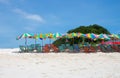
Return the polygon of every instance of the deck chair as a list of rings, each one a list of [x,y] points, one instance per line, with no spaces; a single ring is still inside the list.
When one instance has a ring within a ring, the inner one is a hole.
[[[114,52],[114,51],[110,45],[107,45],[107,51],[110,52]]]
[[[50,51],[49,47],[45,46],[43,48],[43,52],[46,53],[50,52]]]
[[[96,52],[95,48],[92,46],[90,46],[89,51],[90,52]]]
[[[70,44],[66,44],[67,49],[69,46],[70,48]]]
[[[118,46],[119,45],[112,45],[112,47],[116,52],[120,52],[120,50]]]
[[[85,53],[89,53],[89,49],[86,45],[84,48],[84,51]]]
[[[66,48],[65,44],[61,44],[61,45],[65,50]]]
[[[68,49],[71,51],[73,51],[73,49],[74,51],[73,46],[69,46]]]
[[[41,46],[38,46],[37,48],[37,52],[42,52],[42,50]]]
[[[80,52],[80,49],[78,45],[76,44],[74,44],[73,47],[74,47],[74,51],[79,52]]]
[[[25,52],[25,46],[19,46],[20,50],[20,52]]]
[[[100,50],[103,52],[107,52],[107,50],[105,46],[106,45],[100,45]]]
[[[27,46],[27,50],[28,52],[32,52],[33,50],[34,49],[30,46]]]
[[[66,51],[65,50],[63,46],[59,46],[58,48],[60,52]]]

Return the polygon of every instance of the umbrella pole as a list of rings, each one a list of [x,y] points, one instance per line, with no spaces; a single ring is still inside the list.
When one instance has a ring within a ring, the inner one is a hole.
[[[35,43],[34,48],[36,51],[36,40],[35,38]]]
[[[25,38],[25,52],[27,49],[27,38]]]
[[[74,36],[73,38],[73,47],[74,45]],[[73,49],[74,51],[74,46]]]
[[[73,46],[74,44],[74,36],[73,38]]]
[[[43,51],[43,38],[42,40],[42,53]]]
[[[50,41],[50,50],[51,48],[51,38],[49,39]]]
[[[84,45],[84,38],[82,36],[82,45]]]

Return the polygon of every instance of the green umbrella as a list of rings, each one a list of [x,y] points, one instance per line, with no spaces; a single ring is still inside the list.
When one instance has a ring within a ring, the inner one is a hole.
[[[54,35],[53,33],[53,38],[55,39],[58,38],[59,38],[63,35],[60,33],[55,33]]]
[[[25,38],[25,44],[27,47],[27,38],[31,38],[34,37],[30,34],[28,33],[24,33],[19,37],[19,39],[24,38]]]

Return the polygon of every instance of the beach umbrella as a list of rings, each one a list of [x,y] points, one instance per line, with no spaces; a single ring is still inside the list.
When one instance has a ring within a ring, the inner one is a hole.
[[[43,37],[43,35],[44,34],[40,33],[39,37],[42,41]]]
[[[89,33],[84,35],[86,36],[85,37],[90,39],[91,38],[91,34]]]
[[[120,38],[120,34],[118,34],[119,40]]]
[[[42,34],[42,32],[39,36],[40,39],[46,39],[48,37],[47,34]]]
[[[17,35],[16,40],[18,40],[22,37],[20,36],[18,36]]]
[[[45,34],[40,33],[39,37],[40,39],[41,41],[42,39],[42,47],[44,43],[43,42],[47,37],[47,35]]]
[[[34,36],[28,33],[24,33],[18,37],[20,38],[18,39],[25,38],[25,45],[27,48],[27,38],[32,38]]]
[[[97,39],[99,36],[96,34],[92,33],[91,35],[92,39]]]
[[[20,38],[30,38],[34,35],[32,35],[28,33],[25,33],[21,35]]]
[[[67,33],[66,36],[66,38],[72,38],[72,33]]]
[[[53,33],[50,33],[46,34],[49,39],[50,44],[51,44],[51,40],[53,37]],[[50,47],[51,49],[51,46]]]
[[[35,48],[36,50],[36,42],[39,37],[39,35],[38,34],[34,34],[33,39],[35,39],[34,49]]]
[[[79,31],[77,34],[78,39],[81,35],[81,33]]]
[[[55,33],[54,35],[53,33],[53,38],[57,39],[55,38],[61,38],[62,36],[63,35],[59,33]]]
[[[95,34],[93,33],[90,33],[86,34],[86,37],[92,39],[98,38],[99,37]]]
[[[72,38],[77,37],[77,33],[73,33],[75,32],[71,33],[72,34]]]
[[[115,34],[108,35],[110,36],[110,37],[119,39],[119,35]]]
[[[74,37],[85,37],[86,35],[87,34],[79,33],[75,33],[78,35]]]
[[[100,34],[98,38],[103,39],[111,40],[110,39],[110,37],[108,35],[104,34]]]
[[[86,34],[80,33],[81,32],[77,33],[77,37],[79,38],[80,36],[82,39],[82,43],[84,43]]]
[[[98,38],[101,39],[102,39],[101,45],[102,44],[106,43],[103,41],[105,40],[110,40],[109,36],[105,34],[100,34]]]
[[[73,41],[73,45],[74,43],[74,38],[77,37],[77,33],[73,33],[75,32],[71,33]]]

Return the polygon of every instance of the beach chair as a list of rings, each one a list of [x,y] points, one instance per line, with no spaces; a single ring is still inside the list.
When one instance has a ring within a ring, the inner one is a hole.
[[[80,52],[80,49],[78,45],[76,44],[73,45],[74,49],[75,52]]]
[[[118,45],[119,50],[120,49],[120,45]]]
[[[89,48],[86,46],[85,46],[83,51],[86,53],[89,53]]]
[[[95,48],[92,46],[89,47],[89,52],[96,52]]]
[[[42,50],[41,46],[38,46],[37,48],[37,52],[42,52]]]
[[[70,44],[66,44],[67,49],[69,46],[70,48]]]
[[[61,45],[65,50],[66,48],[65,44],[61,44]]]
[[[27,50],[28,52],[32,52],[33,50],[34,49],[30,46],[27,46]]]
[[[63,46],[59,46],[58,48],[60,52],[64,52],[65,50]]]
[[[112,45],[107,45],[107,51],[110,52],[114,52],[114,51],[111,46]]]
[[[33,50],[35,49],[35,44],[32,44],[30,45]]]
[[[106,46],[104,45],[100,45],[100,50],[103,52],[107,52]]]
[[[54,52],[58,52],[60,50],[56,47],[53,47]]]
[[[35,50],[38,50],[36,49],[42,45],[39,44],[35,44]]]
[[[54,52],[58,52],[59,51],[57,47],[53,44],[50,44],[50,49]]]
[[[20,52],[25,52],[25,46],[19,46],[20,50]]]
[[[70,51],[74,51],[73,46],[69,46],[68,48]]]
[[[50,51],[50,50],[48,46],[44,46],[43,49],[44,54],[45,53],[49,53]]]
[[[84,50],[84,45],[82,44],[78,44],[79,48],[80,48],[80,52],[83,52]]]
[[[112,47],[116,52],[120,52],[120,50],[118,46],[119,45],[112,45]]]
[[[96,44],[91,44],[92,47],[96,48]]]

